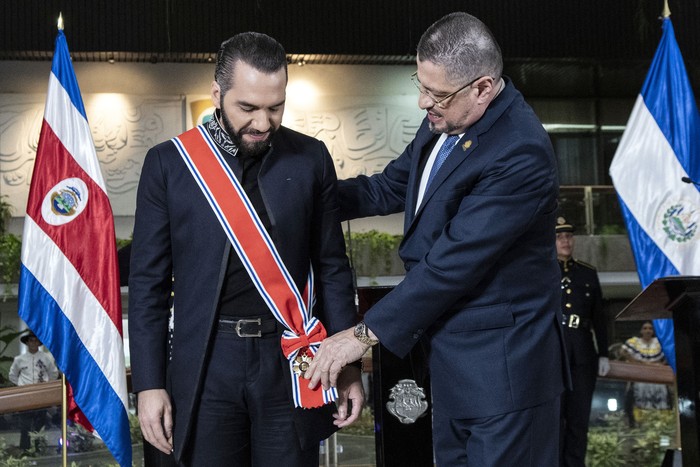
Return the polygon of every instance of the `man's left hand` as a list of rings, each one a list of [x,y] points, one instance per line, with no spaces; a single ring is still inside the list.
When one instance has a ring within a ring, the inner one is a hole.
[[[602,377],[607,375],[610,370],[610,366],[609,359],[606,357],[599,357],[598,374],[598,375]]]
[[[320,381],[325,390],[337,386],[338,376],[343,368],[349,363],[360,359],[370,347],[362,343],[354,336],[354,328],[349,328],[325,339],[322,343],[307,371],[304,374],[304,378],[309,379],[309,388],[315,388]]]
[[[338,381],[338,397],[336,401],[337,411],[333,416],[335,419],[333,423],[340,428],[350,425],[356,421],[361,414],[364,403],[364,392],[361,381],[361,373],[360,369],[353,366],[346,366],[340,374]]]

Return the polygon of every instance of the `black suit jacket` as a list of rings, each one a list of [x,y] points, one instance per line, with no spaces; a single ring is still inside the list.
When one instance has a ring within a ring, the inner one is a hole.
[[[147,153],[139,183],[129,285],[129,327],[133,392],[156,388],[167,388],[175,409],[174,454],[180,459],[190,428],[191,414],[195,408],[215,321],[220,294],[231,246],[213,212],[172,142],[168,141],[155,146]],[[304,290],[311,261],[316,278],[317,300],[313,312],[324,324],[329,334],[351,327],[355,321],[352,281],[339,219],[334,166],[325,145],[319,141],[283,127],[274,136],[271,150],[264,156],[259,175],[259,186],[271,224],[270,236],[299,290]],[[303,445],[309,446],[332,434],[331,404],[322,409],[310,410],[296,409],[297,432]],[[167,351],[169,298],[174,288],[174,327],[171,361]],[[227,160],[236,174],[241,174],[237,158],[229,156]],[[289,372],[281,351],[277,357]]]

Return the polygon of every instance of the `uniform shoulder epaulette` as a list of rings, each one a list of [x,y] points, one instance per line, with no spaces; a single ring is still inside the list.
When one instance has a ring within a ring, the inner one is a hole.
[[[593,270],[597,270],[596,267],[590,264],[580,260],[576,259],[574,261],[578,264],[582,266],[586,267]]]

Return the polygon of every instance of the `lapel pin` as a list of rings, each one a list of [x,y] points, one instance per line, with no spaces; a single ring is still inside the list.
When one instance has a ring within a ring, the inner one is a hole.
[[[467,140],[462,146],[463,151],[465,151],[470,148],[472,144],[472,140]]]

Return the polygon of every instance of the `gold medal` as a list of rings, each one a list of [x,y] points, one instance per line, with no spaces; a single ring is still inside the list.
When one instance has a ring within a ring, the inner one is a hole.
[[[313,359],[313,358],[305,354],[299,355],[295,358],[293,365],[293,370],[296,375],[302,376],[308,370],[309,366]]]

